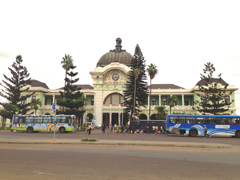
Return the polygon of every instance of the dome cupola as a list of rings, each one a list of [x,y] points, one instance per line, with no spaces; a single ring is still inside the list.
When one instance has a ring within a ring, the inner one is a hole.
[[[103,67],[107,65],[112,63],[113,62],[118,62],[125,65],[130,66],[131,62],[131,61],[133,57],[130,53],[126,52],[126,50],[122,50],[121,42],[122,42],[121,38],[117,38],[116,41],[116,45],[114,50],[111,50],[107,53],[102,56],[99,60],[97,64],[97,67]]]

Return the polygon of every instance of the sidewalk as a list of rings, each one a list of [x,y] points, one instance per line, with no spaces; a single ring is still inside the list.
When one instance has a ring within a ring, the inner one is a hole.
[[[83,145],[117,145],[138,146],[148,146],[169,147],[175,147],[196,148],[232,148],[232,145],[225,144],[209,143],[203,143],[183,142],[176,142],[156,141],[143,141],[135,140],[137,141],[129,140],[107,140],[87,141],[81,141],[81,139],[30,139],[8,139],[0,138],[0,144],[62,144]]]

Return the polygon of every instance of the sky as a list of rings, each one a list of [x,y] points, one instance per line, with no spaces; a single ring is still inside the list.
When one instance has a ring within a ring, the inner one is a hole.
[[[61,61],[65,54],[70,54],[74,61],[79,80],[78,84],[92,84],[92,79],[89,72],[94,70],[99,59],[106,53],[115,48],[116,38],[120,37],[122,41],[122,48],[133,55],[135,47],[138,43],[146,61],[146,65],[155,64],[159,72],[153,80],[152,84],[174,84],[187,89],[193,88],[200,79],[200,73],[203,73],[204,65],[208,62],[213,63],[216,69],[214,76],[222,73],[222,78],[230,85],[240,88],[240,22],[240,1],[203,0],[199,1],[193,0],[123,0],[119,1],[113,0],[29,0],[0,0],[0,82],[4,79],[3,74],[10,76],[9,70],[17,55],[22,55],[23,63],[27,68],[31,78],[46,83],[50,89],[56,89],[64,85],[65,72],[61,65]],[[240,116],[240,90],[235,93],[238,112]]]

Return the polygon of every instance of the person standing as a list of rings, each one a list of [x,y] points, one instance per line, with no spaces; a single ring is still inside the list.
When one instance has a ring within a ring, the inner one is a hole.
[[[207,128],[205,124],[204,127],[204,137],[207,137]]]

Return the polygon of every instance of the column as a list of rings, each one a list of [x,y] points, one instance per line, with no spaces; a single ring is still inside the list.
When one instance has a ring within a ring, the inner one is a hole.
[[[159,95],[159,105],[160,107],[162,103],[161,100],[161,95]]]
[[[110,122],[109,123],[110,126],[112,126],[112,104],[110,104],[110,108],[109,119]]]
[[[182,105],[184,108],[184,95],[182,95]]]
[[[120,127],[120,114],[121,116],[120,109],[120,105],[119,103],[118,116],[118,124]]]

